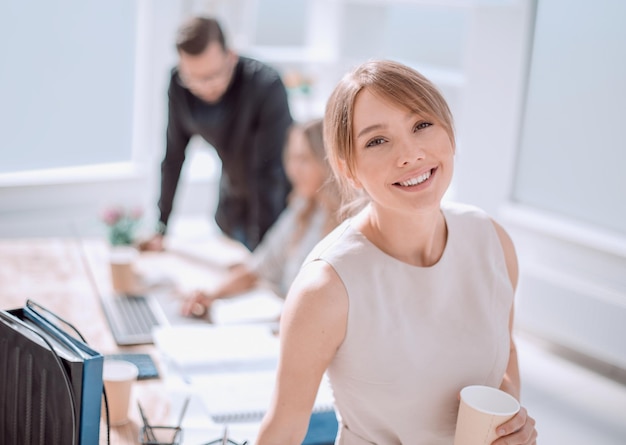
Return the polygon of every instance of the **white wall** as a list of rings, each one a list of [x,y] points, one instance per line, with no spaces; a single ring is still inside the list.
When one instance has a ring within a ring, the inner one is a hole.
[[[509,205],[503,207],[502,214],[516,240],[522,268],[517,313],[518,323],[538,334],[564,346],[626,369],[626,218],[626,176],[622,173],[626,160],[626,147],[622,129],[626,116],[626,83],[626,63],[624,43],[626,39],[626,3],[610,0],[575,2],[564,0],[541,0],[537,6],[537,16],[523,118],[518,122],[519,141]]]

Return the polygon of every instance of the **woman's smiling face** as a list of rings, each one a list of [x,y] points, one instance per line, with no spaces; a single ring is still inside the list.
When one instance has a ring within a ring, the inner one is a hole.
[[[438,208],[443,197],[451,182],[453,170],[454,146],[446,130],[429,116],[421,116],[403,107],[398,106],[373,94],[366,88],[359,92],[354,103],[353,124],[353,138],[355,149],[355,174],[352,179],[358,187],[363,187],[376,207],[389,208],[402,212]]]

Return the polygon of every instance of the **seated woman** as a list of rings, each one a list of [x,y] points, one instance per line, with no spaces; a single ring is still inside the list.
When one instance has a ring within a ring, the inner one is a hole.
[[[233,296],[250,289],[261,279],[270,284],[279,296],[285,296],[301,265],[312,248],[338,224],[337,213],[339,202],[339,193],[334,181],[330,167],[326,160],[323,138],[322,119],[316,119],[303,124],[294,124],[289,132],[284,157],[285,169],[292,186],[289,204],[246,263],[233,266],[223,280],[212,290],[196,290],[184,302],[181,309],[183,315],[201,317],[206,314],[213,301]]]

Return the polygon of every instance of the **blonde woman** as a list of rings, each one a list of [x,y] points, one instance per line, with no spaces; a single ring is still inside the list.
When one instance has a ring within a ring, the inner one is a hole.
[[[183,303],[182,311],[183,315],[204,316],[212,302],[217,299],[228,298],[252,288],[260,279],[272,285],[279,296],[284,296],[309,252],[321,239],[337,225],[337,210],[339,203],[339,194],[333,178],[331,169],[326,160],[326,154],[323,143],[322,119],[316,119],[303,124],[295,124],[290,128],[284,155],[284,162],[286,173],[292,185],[292,190],[287,207],[267,233],[262,242],[253,252],[248,262],[232,267],[226,276],[214,290],[197,290]]]
[[[322,376],[326,371],[332,387],[339,427],[336,445],[453,445],[460,390],[466,385],[480,384],[498,387],[519,399],[520,381],[513,331],[513,303],[518,274],[514,245],[502,227],[476,207],[441,202],[453,175],[455,146],[452,117],[444,99],[431,82],[411,68],[392,61],[370,61],[342,79],[328,101],[325,117],[325,142],[335,174],[348,191],[359,191],[368,198],[366,206],[342,223],[314,249],[290,288],[281,319],[281,348],[275,392],[260,431],[256,445],[296,445],[302,442]],[[492,445],[532,445],[536,443],[535,422],[523,407],[512,419],[497,427],[499,437]]]

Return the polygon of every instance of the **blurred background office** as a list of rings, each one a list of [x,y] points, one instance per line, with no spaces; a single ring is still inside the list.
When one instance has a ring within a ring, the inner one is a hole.
[[[359,62],[373,57],[397,59],[419,69],[441,88],[455,115],[458,136],[456,174],[449,197],[484,207],[507,227],[516,242],[522,271],[517,306],[518,327],[596,373],[622,385],[626,380],[626,144],[622,130],[626,117],[626,2],[615,0],[111,0],[104,2],[73,0],[10,0],[0,3],[0,237],[67,236],[73,224],[84,236],[104,233],[97,216],[103,207],[114,203],[145,208],[145,221],[155,221],[166,120],[166,92],[169,69],[176,63],[174,33],[181,20],[193,13],[215,14],[222,22],[233,46],[240,54],[255,57],[280,69],[288,86],[293,115],[299,121],[322,114],[326,97],[341,75]],[[175,221],[212,221],[220,160],[202,141],[193,140],[174,211]]]

